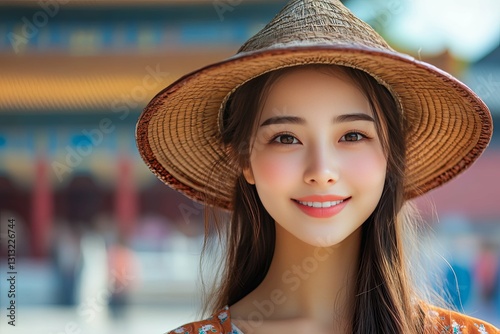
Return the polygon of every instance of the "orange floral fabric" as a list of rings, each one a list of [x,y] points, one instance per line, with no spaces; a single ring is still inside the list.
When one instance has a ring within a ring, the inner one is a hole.
[[[442,334],[500,334],[500,331],[496,327],[481,320],[456,312],[433,306],[430,306],[426,311],[426,325],[431,327],[431,333]],[[231,323],[229,308],[227,306],[215,313],[207,319],[186,324],[175,329],[166,334],[244,334]]]
[[[499,334],[500,332],[498,328],[479,319],[475,318],[459,313],[445,309],[436,307],[430,307],[427,311],[427,325],[434,329],[430,332],[442,334],[446,333],[461,334]]]

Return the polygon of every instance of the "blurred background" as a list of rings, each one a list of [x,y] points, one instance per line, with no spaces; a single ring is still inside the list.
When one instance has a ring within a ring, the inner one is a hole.
[[[166,187],[151,174],[138,155],[134,138],[135,124],[142,109],[157,92],[186,73],[234,54],[242,43],[266,24],[287,2],[280,0],[182,0],[100,1],[64,0],[17,1],[0,1],[0,332],[49,334],[70,333],[163,333],[183,323],[195,320],[200,301],[197,278],[203,231],[203,208]],[[437,262],[451,302],[464,312],[500,325],[500,136],[496,133],[484,156],[462,176],[416,201],[426,222],[422,235],[426,244],[441,256]],[[480,95],[491,109],[495,125],[500,124],[500,3],[496,0],[349,0],[344,2],[353,12],[373,26],[396,49],[433,64],[460,78]],[[16,327],[9,324],[8,239],[16,240]],[[15,237],[10,232],[14,223]]]

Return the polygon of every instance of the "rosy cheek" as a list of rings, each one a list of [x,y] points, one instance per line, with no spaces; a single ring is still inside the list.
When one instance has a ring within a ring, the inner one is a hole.
[[[386,161],[382,154],[376,154],[376,152],[369,152],[369,154],[364,154],[354,155],[350,157],[345,161],[343,174],[349,177],[349,179],[359,184],[364,184],[365,186],[372,185],[376,186],[383,182],[385,178]]]
[[[300,166],[294,161],[293,156],[285,154],[278,154],[270,152],[260,154],[251,161],[253,171],[256,182],[261,184],[261,186],[271,188],[281,185],[290,184],[293,179],[292,177],[294,174],[296,179],[296,169]]]

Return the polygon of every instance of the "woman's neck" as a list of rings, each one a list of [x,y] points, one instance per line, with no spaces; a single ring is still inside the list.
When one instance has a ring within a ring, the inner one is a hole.
[[[271,321],[287,319],[299,319],[309,321],[330,331],[343,332],[351,319],[354,294],[354,287],[358,265],[361,229],[357,230],[340,244],[329,247],[315,247],[301,241],[276,224],[276,247],[270,268],[262,283],[239,303],[235,304],[231,312],[241,319],[247,318],[252,312],[260,312],[264,319]],[[326,237],[320,244],[326,246],[329,241]]]

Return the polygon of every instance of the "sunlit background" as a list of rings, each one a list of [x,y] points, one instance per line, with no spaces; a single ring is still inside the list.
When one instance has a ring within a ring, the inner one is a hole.
[[[48,0],[44,1],[0,1],[0,227],[0,332],[49,334],[70,333],[163,333],[183,323],[195,320],[199,304],[198,263],[202,242],[203,209],[157,181],[141,161],[134,142],[135,123],[142,109],[157,92],[181,76],[200,67],[233,55],[241,44],[274,16],[286,2],[281,0],[133,1],[87,1]],[[434,235],[430,247],[443,256],[439,263],[451,303],[464,312],[500,326],[500,138],[496,133],[484,156],[463,175],[417,202]],[[349,0],[343,2],[391,42],[393,47],[449,71],[474,89],[490,107],[495,124],[500,124],[500,2],[496,0]],[[9,285],[8,239],[16,241],[15,298],[8,297]],[[16,303],[16,327],[8,325],[11,299]],[[9,219],[15,219],[15,237],[9,232]]]

